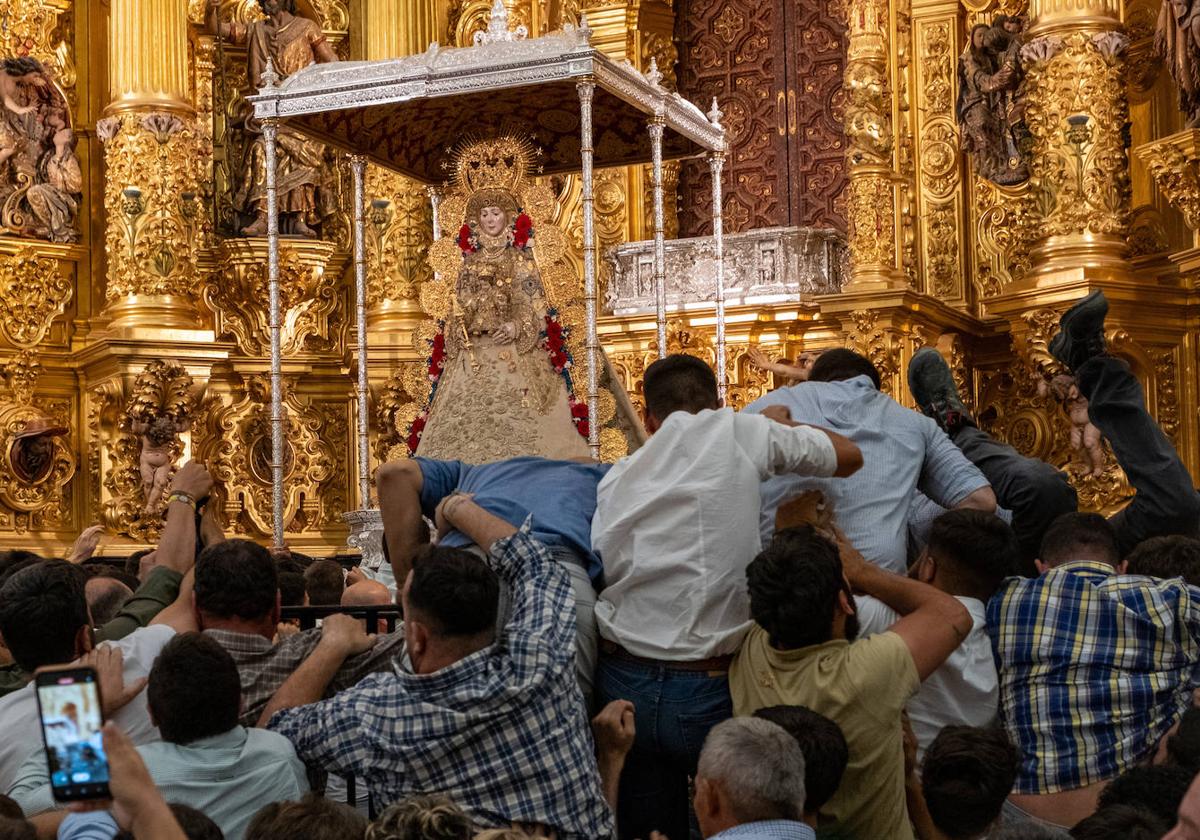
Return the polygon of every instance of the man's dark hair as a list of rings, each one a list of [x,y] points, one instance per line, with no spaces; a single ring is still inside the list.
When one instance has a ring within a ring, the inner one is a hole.
[[[808,524],[777,532],[773,540],[748,566],[747,573],[751,617],[769,634],[772,646],[783,649],[795,649],[829,641],[839,592],[845,591],[842,565],[837,547],[819,534]]]
[[[1146,809],[1173,823],[1182,800],[1195,776],[1191,771],[1178,766],[1135,766],[1113,780],[1101,793],[1098,804],[1100,809],[1120,805],[1128,805]]]
[[[1030,822],[1019,822],[1000,826],[988,834],[988,840],[1060,840],[1062,834],[1057,830]]]
[[[869,377],[877,390],[881,388],[881,379],[878,371],[870,360],[860,354],[848,349],[837,348],[825,351],[818,356],[809,371],[809,381],[824,382],[842,381],[865,375]]]
[[[1044,534],[1039,551],[1039,559],[1048,566],[1053,567],[1076,560],[1087,559],[1081,555],[1093,555],[1102,562],[1106,562],[1115,568],[1120,563],[1120,553],[1114,529],[1105,517],[1096,513],[1074,512],[1064,514],[1056,518]]]
[[[131,554],[124,560],[124,571],[128,574],[137,577],[140,571],[140,563],[143,558],[154,551],[156,549],[142,549]]]
[[[356,811],[346,806],[310,793],[298,802],[278,802],[265,805],[252,819],[245,835],[245,840],[279,840],[284,837],[290,840],[360,840],[364,835],[368,825],[366,819]]]
[[[231,655],[217,641],[201,633],[187,633],[176,636],[164,647],[151,668],[147,690],[147,703],[164,741],[182,745],[229,731],[237,725],[241,702],[241,685],[237,667]]]
[[[799,744],[805,760],[805,813],[817,813],[836,794],[848,761],[848,745],[840,728],[834,721],[804,706],[777,705],[756,710],[753,715],[776,724],[788,732]]]
[[[417,794],[398,801],[387,807],[376,819],[368,829],[367,840],[470,840],[474,835],[471,819],[449,798],[441,794]]]
[[[1070,831],[1070,836],[1076,840],[1112,840],[1116,838],[1123,840],[1160,840],[1171,828],[1173,821],[1169,823],[1164,821],[1152,811],[1128,805],[1118,805],[1101,809],[1075,826]]]
[[[306,583],[303,573],[288,571],[280,571],[278,575],[278,589],[280,593],[280,600],[281,606],[303,606],[306,592]]]
[[[311,563],[304,572],[305,587],[309,600],[311,606],[321,606],[338,605],[345,587],[345,571],[339,563],[331,560],[318,560]]]
[[[716,409],[719,405],[719,400],[716,377],[707,363],[696,357],[685,354],[673,354],[652,363],[645,371],[643,382],[646,410],[661,423],[671,414],[677,411],[694,414],[706,409]]]
[[[37,840],[37,832],[33,825],[22,818],[12,818],[0,815],[0,840]]]
[[[20,820],[24,820],[24,813],[20,805],[14,800],[6,795],[0,794],[0,817],[9,819]]]
[[[1020,545],[1011,527],[996,515],[976,510],[963,509],[948,511],[937,518],[932,525],[926,548],[938,564],[939,571],[948,583],[951,594],[974,598],[986,603],[997,590],[1004,579],[1017,573],[1021,558]]]
[[[407,602],[439,635],[453,637],[475,636],[496,627],[499,595],[499,583],[496,574],[478,557],[461,549],[435,546],[427,549],[414,560]]]
[[[196,607],[202,612],[221,618],[238,618],[251,621],[261,619],[270,614],[276,605],[278,580],[275,564],[267,549],[251,541],[234,539],[225,541],[205,548],[196,561],[194,586]]]
[[[1162,579],[1181,577],[1189,585],[1200,586],[1200,540],[1188,536],[1173,535],[1150,538],[1137,545],[1126,558],[1128,565],[1128,574],[1149,576]]]
[[[76,639],[80,628],[90,626],[85,590],[87,575],[78,565],[56,560],[37,563],[21,570],[10,577],[0,590],[0,632],[17,665],[29,673],[41,666],[68,662],[76,658]]]
[[[41,556],[35,553],[18,549],[4,551],[0,551],[0,587],[4,584],[10,577],[21,570],[44,560]]]
[[[1169,765],[1186,769],[1194,775],[1200,772],[1200,709],[1190,708],[1183,713],[1177,731],[1167,738],[1167,761]]]
[[[106,562],[86,562],[81,565],[89,578],[102,577],[116,580],[129,587],[131,591],[135,591],[141,586],[141,581],[134,575],[127,574],[123,568]],[[97,625],[104,622],[96,621]]]
[[[944,834],[953,839],[974,837],[982,832],[997,819],[1015,782],[1021,757],[1002,729],[961,726],[948,726],[943,728],[926,750],[922,768],[922,783],[925,801],[934,824]]]
[[[99,628],[117,616],[121,609],[131,596],[128,586],[122,581],[107,575],[94,575],[88,580],[102,580],[106,582],[97,596],[94,586],[90,594],[85,587],[85,593],[89,601],[89,609],[92,623]]]
[[[184,834],[187,840],[225,840],[224,835],[219,826],[210,818],[193,807],[179,803],[170,803],[168,807]],[[136,840],[131,832],[123,831],[116,834],[112,840]]]

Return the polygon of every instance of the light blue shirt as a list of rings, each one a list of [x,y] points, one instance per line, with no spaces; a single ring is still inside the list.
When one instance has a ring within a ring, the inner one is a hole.
[[[777,508],[782,502],[807,490],[820,490],[832,508],[837,524],[864,557],[890,571],[902,573],[906,570],[908,517],[913,495],[918,489],[943,507],[952,508],[976,490],[988,486],[987,480],[931,419],[901,405],[875,388],[866,375],[840,382],[808,382],[776,390],[748,405],[746,411],[759,412],[774,404],[788,408],[794,421],[823,427],[846,436],[861,448],[864,466],[848,478],[817,478],[788,475],[771,478],[762,484],[761,526],[764,543],[772,536]]]
[[[711,836],[708,840],[815,840],[816,835],[813,829],[805,823],[789,820],[768,820],[740,824]]]
[[[227,840],[242,840],[251,819],[265,803],[300,799],[309,788],[305,769],[287,738],[266,729],[246,729],[239,726],[224,733],[183,745],[162,741],[144,745],[137,748],[165,802],[189,805],[204,813],[219,826]],[[10,796],[19,803],[27,814],[36,814],[58,807],[53,800],[46,771],[45,756],[40,752],[22,767]]]

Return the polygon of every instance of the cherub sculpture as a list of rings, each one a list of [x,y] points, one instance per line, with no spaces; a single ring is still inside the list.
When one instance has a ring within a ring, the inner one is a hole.
[[[139,466],[145,503],[144,513],[152,513],[161,504],[164,492],[169,483],[178,435],[188,429],[188,423],[174,421],[168,417],[160,416],[144,420],[135,420],[132,425],[133,432],[142,436],[142,445],[139,462]]]
[[[1043,396],[1050,394],[1061,404],[1071,424],[1070,435],[1070,444],[1087,470],[1087,475],[1098,476],[1103,473],[1106,465],[1106,458],[1099,429],[1090,422],[1088,411],[1088,400],[1081,394],[1073,377],[1061,374],[1055,376],[1048,382],[1043,380],[1039,384],[1039,394]]]

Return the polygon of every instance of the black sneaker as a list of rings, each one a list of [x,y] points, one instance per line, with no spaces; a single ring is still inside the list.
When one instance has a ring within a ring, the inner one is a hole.
[[[1103,292],[1098,290],[1092,293],[1068,309],[1060,319],[1060,330],[1050,341],[1048,348],[1051,355],[1073,372],[1090,359],[1106,354],[1106,344],[1104,336],[1105,320],[1109,307]]]
[[[950,368],[938,351],[930,346],[919,349],[911,361],[908,370],[908,381],[911,392],[922,412],[936,421],[943,430],[951,432],[963,425],[971,423],[970,416],[958,392]]]

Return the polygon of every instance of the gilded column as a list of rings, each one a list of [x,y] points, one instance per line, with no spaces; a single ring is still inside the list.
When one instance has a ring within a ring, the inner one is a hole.
[[[845,73],[845,123],[848,142],[847,157],[849,182],[846,189],[846,199],[852,267],[848,285],[896,286],[905,284],[903,273],[898,269],[896,179],[892,164],[893,138],[891,91],[889,80],[888,3],[884,0],[852,0],[847,4],[848,56]]]
[[[1126,144],[1128,113],[1124,54],[1129,42],[1121,27],[1119,0],[1032,0],[1030,39],[1021,53],[1027,67],[1027,123],[1034,140],[1031,166],[1033,191],[1037,200],[1042,236],[1033,246],[1031,276],[1045,280],[1050,274],[1063,280],[1102,280],[1129,276],[1126,239],[1130,201],[1130,183]]]
[[[369,166],[366,179],[367,211],[367,284],[368,321],[372,347],[390,346],[399,348],[403,354],[414,353],[413,358],[425,358],[424,348],[413,348],[413,332],[425,317],[419,303],[420,284],[431,274],[424,254],[431,243],[431,209],[426,190],[417,182],[376,166]],[[424,52],[437,37],[437,12],[435,0],[366,0],[362,5],[364,17],[364,58],[372,61]]]
[[[199,328],[193,301],[198,297],[197,249],[207,212],[200,194],[203,175],[203,141],[188,93],[188,39],[186,4],[174,0],[112,0],[109,25],[109,81],[113,98],[106,110],[108,116],[97,124],[97,134],[104,143],[106,170],[105,192],[107,276],[105,313],[111,330],[119,332],[148,328]]]

